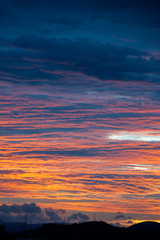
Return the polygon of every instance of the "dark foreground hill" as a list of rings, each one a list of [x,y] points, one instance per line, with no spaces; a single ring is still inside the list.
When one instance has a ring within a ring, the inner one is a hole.
[[[147,222],[143,222],[135,224],[129,227],[129,228],[134,230],[149,231],[156,231],[160,233],[160,223],[151,221],[145,221]]]
[[[30,224],[26,224],[26,227],[24,223],[25,222],[2,222],[1,220],[0,225],[5,227],[5,231],[8,233],[15,233],[24,231],[25,227],[28,231],[28,229],[36,229],[42,226],[44,224],[32,224],[30,227]]]
[[[148,229],[144,230],[142,229],[126,228],[115,227],[104,222],[99,222],[93,221],[95,222],[89,222],[78,224],[67,225],[59,224],[45,224],[41,227],[38,228],[31,231],[22,232],[5,235],[5,239],[1,234],[0,240],[20,240],[24,239],[31,240],[29,239],[40,240],[103,240],[116,239],[123,238],[123,240],[127,239],[137,239],[135,240],[142,239],[159,239],[160,237],[160,232],[156,230],[152,230]],[[150,225],[154,225],[154,223],[152,224]]]

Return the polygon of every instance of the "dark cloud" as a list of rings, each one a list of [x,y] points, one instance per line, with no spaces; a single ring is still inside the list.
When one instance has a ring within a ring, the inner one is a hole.
[[[154,46],[158,46],[159,32],[160,20],[157,2],[143,1],[140,2],[136,1],[133,2],[113,0],[101,1],[94,0],[73,2],[74,1],[38,1],[38,9],[35,1],[2,0],[0,5],[1,17],[3,21],[1,43],[0,53],[1,57],[0,60],[2,67],[2,79],[6,80],[6,75],[8,80],[15,83],[23,81],[34,85],[42,85],[41,81],[33,81],[38,79],[44,80],[43,84],[49,82],[54,85],[67,85],[71,80],[64,81],[66,76],[66,71],[79,74],[84,74],[90,77],[95,77],[102,80],[135,81],[148,81],[159,82],[160,63],[159,60],[154,58],[151,52]],[[59,27],[71,28],[71,30],[63,30]],[[148,44],[152,44],[152,47],[145,46],[148,38]],[[94,24],[90,24],[90,19],[94,20]],[[58,69],[60,72],[57,74],[53,72]],[[131,30],[134,29],[134,37]],[[76,81],[81,83],[81,80]]]
[[[30,128],[26,129],[20,126],[18,127],[0,127],[1,131],[0,135],[3,136],[5,136],[9,134],[10,135],[33,134],[39,134],[53,132],[53,133],[56,132],[60,133],[67,132],[81,132],[87,130],[84,128],[85,129],[79,128],[66,128],[62,127],[56,128],[57,127],[53,128],[40,128],[42,129],[38,128],[37,129],[35,128]],[[45,117],[45,114],[41,116],[41,117]],[[32,116],[33,118],[35,117],[33,116]]]
[[[24,221],[24,217],[26,214],[27,218],[27,222],[28,221],[32,220],[32,223],[36,223],[40,222],[44,223],[51,222],[63,222],[62,215],[64,218],[64,214],[66,214],[66,211],[62,209],[56,210],[55,210],[51,208],[41,208],[35,203],[25,203],[21,205],[19,204],[6,205],[8,204],[6,204],[0,205],[0,219],[6,221],[14,221],[14,222],[18,221],[22,222]],[[80,213],[75,213],[69,216],[67,219],[68,222],[84,222],[89,220],[89,217],[85,214],[78,212]]]
[[[26,214],[30,213],[34,213],[38,214],[41,213],[41,208],[34,203],[30,203],[30,204],[25,203],[22,205],[16,205],[18,204],[8,205],[4,204],[0,206],[0,212],[5,213],[26,213]]]
[[[23,75],[23,79],[29,79],[32,75],[32,79],[47,79],[53,83],[58,84],[56,73],[54,73],[53,69],[58,67],[59,69],[64,71],[81,72],[86,75],[98,78],[102,80],[117,80],[132,81],[130,80],[139,81],[159,81],[159,77],[160,67],[159,60],[154,59],[147,51],[135,49],[135,48],[121,46],[110,44],[104,44],[88,40],[88,41],[81,40],[77,41],[65,40],[41,38],[35,35],[27,36],[19,36],[16,40],[9,43],[15,48],[20,48],[18,49],[37,51],[33,53],[36,58],[45,59],[49,62],[54,61],[54,65],[51,66],[52,70],[51,72],[50,65],[43,64],[40,68],[33,68],[30,70],[12,68],[14,67],[16,61],[10,62],[10,66],[5,64],[3,65],[10,69],[15,74],[21,76]],[[18,64],[22,65],[24,61],[21,58],[17,60]],[[63,79],[63,73],[60,72],[61,78]],[[11,59],[16,55],[16,50]],[[8,65],[10,60],[7,59]],[[149,60],[145,59],[149,56]],[[17,81],[20,80],[18,76]],[[3,59],[4,63],[5,59]],[[2,69],[3,72],[4,67]]]
[[[56,213],[63,214],[67,213],[65,212],[67,211],[63,209],[60,209],[56,210]]]
[[[102,154],[104,153],[100,151],[99,152],[98,154],[98,149],[94,149],[90,148],[92,149],[74,149],[68,150],[70,149],[64,150],[66,149],[56,150],[44,150],[46,149],[38,151],[34,150],[32,151],[20,152],[16,154],[21,155],[34,155],[32,154],[39,155],[53,155],[70,156],[95,156],[95,154],[99,155],[103,155],[106,153]]]
[[[0,181],[2,183],[7,183],[11,182],[14,183],[14,182],[18,184],[21,184],[19,183],[24,184],[37,184],[38,183],[37,180],[33,180],[32,178],[32,180],[20,179],[15,179],[5,178],[1,178]]]
[[[101,147],[97,147],[93,148],[92,147],[88,148],[81,148],[83,149],[75,148],[72,149],[68,148],[69,149],[62,148],[58,150],[56,149],[50,150],[52,149],[41,148],[41,150],[32,150],[28,149],[28,151],[21,151],[15,152],[12,154],[7,155],[7,154],[2,155],[3,157],[7,157],[10,156],[17,154],[15,155],[25,156],[29,157],[34,155],[36,157],[43,157],[43,155],[47,157],[48,156],[56,155],[76,157],[89,157],[100,156],[104,156],[108,155],[109,156],[113,154],[114,153],[119,153],[128,150],[137,150],[138,148],[131,147],[125,148],[116,148],[112,149],[108,147],[105,148]],[[90,175],[91,178],[104,178],[106,177],[111,178],[115,178],[116,175],[112,174],[93,174],[95,175]],[[33,133],[38,133],[38,128],[37,131],[33,131]],[[29,134],[32,131],[27,131],[25,132]],[[129,179],[129,176],[125,175],[126,179],[128,177]],[[150,149],[150,148],[151,147],[147,148]],[[120,176],[123,177],[123,175]],[[39,135],[41,132],[40,130],[40,132]]]
[[[156,193],[154,194],[148,194],[143,197],[146,199],[160,199],[160,194]]]
[[[82,26],[83,26],[84,23],[81,21],[76,19],[66,18],[44,18],[41,20],[50,24],[56,24],[61,25],[67,27],[78,28]]]
[[[126,218],[123,214],[119,214],[113,218],[116,220],[119,219],[126,219]]]
[[[45,223],[50,222],[62,222],[62,220],[59,214],[63,214],[66,212],[62,210],[54,210],[51,208],[45,209],[41,208],[35,203],[25,203],[21,205],[19,204],[14,204],[10,205],[4,204],[0,206],[0,219],[6,221],[14,221],[14,222],[18,221],[22,222],[24,221],[24,217],[25,215],[27,216],[27,220],[36,223],[41,222]]]
[[[67,222],[82,222],[89,221],[89,217],[85,214],[79,213],[75,213],[73,214],[67,218]]]
[[[155,175],[151,174],[153,175],[149,174],[148,175],[144,175],[142,176],[146,179],[158,179],[156,180],[160,179],[160,175]]]
[[[54,210],[50,208],[46,208],[45,210],[45,214],[48,216],[50,221],[55,222],[62,222],[62,218],[59,216],[57,214]]]
[[[53,1],[47,0],[38,2],[38,9],[37,6],[37,2],[34,1],[2,0],[0,4],[1,29],[3,34],[12,38],[21,34],[19,33],[37,33],[41,36],[45,35],[50,36],[56,36],[64,38],[68,37],[73,40],[77,37],[100,39],[104,42],[118,42],[118,44],[123,43],[119,40],[124,38],[126,46],[133,43],[128,44],[126,40],[134,39],[134,45],[139,48],[143,49],[148,47],[155,49],[160,44],[158,40],[160,36],[159,32],[160,20],[159,12],[160,8],[158,1],[140,1],[136,0],[131,2],[126,0],[103,1],[91,0],[74,1],[70,0],[70,1],[59,0]],[[89,24],[91,19],[92,24]]]
[[[27,202],[29,204],[30,202],[43,203],[51,204],[55,203],[55,199],[52,198],[54,197],[50,198],[35,198],[27,197],[29,198],[25,197],[8,197],[10,198],[6,197],[0,197],[0,200],[3,202],[15,203],[18,204],[16,203],[21,204],[19,203],[24,204],[22,203]],[[23,194],[23,191],[22,192]]]
[[[20,174],[26,172],[22,170],[0,170],[0,174],[7,175],[19,173]],[[3,156],[4,156],[4,155],[3,154]]]
[[[116,220],[122,220],[131,219],[131,217],[127,216],[126,217],[123,213],[119,212],[117,214],[113,219]]]
[[[118,227],[123,227],[122,224],[121,224],[118,222],[114,223],[111,225]]]
[[[56,8],[56,10],[59,6],[61,9],[67,8],[76,9],[82,10],[83,7],[89,10],[89,9],[93,11],[94,10],[109,11],[113,10],[132,9],[136,9],[138,8],[144,11],[148,11],[157,10],[156,5],[157,7],[157,2],[156,0],[150,1],[141,0],[141,3],[137,0],[133,2],[129,2],[126,0],[120,0],[122,1],[116,0],[106,0],[108,1],[100,0],[101,1],[95,0],[88,0],[87,2],[83,0],[79,2],[75,2],[71,0],[67,1],[67,4],[65,0],[56,0],[52,1],[48,0],[39,0],[38,4],[39,4],[40,9],[43,5],[43,7],[48,8]],[[19,0],[6,0],[6,1],[3,0],[2,3],[3,5],[5,1],[7,4],[12,4],[12,6],[21,7],[19,8],[31,7],[36,8],[37,6],[37,2],[35,1],[29,0],[25,2],[23,2]]]
[[[129,224],[133,224],[133,221],[129,220],[128,222]]]
[[[140,1],[136,0],[132,2],[125,0],[118,1],[118,0],[111,1],[109,0],[105,1],[89,0],[87,2],[84,0],[75,2],[71,0],[67,2],[63,0],[49,1],[38,1],[38,9],[36,1],[22,1],[8,0],[4,1],[1,1],[1,17],[3,21],[3,25],[6,26],[9,21],[11,27],[14,23],[15,28],[20,25],[21,31],[32,31],[33,29],[37,31],[41,29],[39,25],[43,24],[38,24],[40,17],[43,19],[51,19],[62,24],[64,19],[66,19],[65,25],[72,25],[72,17],[75,22],[76,26],[85,19],[86,25],[87,25],[89,17],[96,16],[106,16],[106,19],[109,19],[112,24],[109,29],[107,23],[104,24],[104,19],[90,33],[91,29],[90,25],[85,28],[92,36],[99,32],[100,29],[104,30],[102,32],[101,30],[102,38],[107,30],[108,36],[111,32],[117,35],[125,35],[126,26],[128,26],[127,31],[128,35],[134,35],[136,38],[138,34],[142,33],[138,29],[143,30],[143,34],[146,34],[148,28],[153,29],[152,33],[155,34],[155,28],[159,28],[159,24],[160,20],[159,15],[159,11],[160,7],[158,2],[156,0],[152,1]],[[123,33],[117,30],[121,27],[122,23],[124,24]],[[116,22],[117,27],[114,33],[113,26]],[[86,31],[82,31],[85,33],[79,33],[82,35],[87,35]],[[76,34],[73,27],[72,36]],[[65,35],[64,30],[60,35]],[[52,28],[52,31],[56,32],[54,28]],[[25,24],[26,28],[22,29]],[[46,22],[47,27],[49,22]],[[27,18],[29,14],[30,18]],[[94,17],[94,19],[100,19]],[[20,18],[23,21],[19,21]],[[135,32],[132,32],[134,28]],[[141,34],[140,38],[143,36]],[[17,30],[20,32],[20,29]]]

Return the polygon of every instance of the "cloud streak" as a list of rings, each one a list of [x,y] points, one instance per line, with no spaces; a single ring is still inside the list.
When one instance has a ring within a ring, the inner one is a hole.
[[[151,142],[159,142],[160,140],[160,135],[156,135],[152,132],[137,132],[139,133],[133,132],[119,132],[116,134],[117,133],[113,134],[112,134],[107,137],[108,138],[112,140],[127,141],[134,141]]]

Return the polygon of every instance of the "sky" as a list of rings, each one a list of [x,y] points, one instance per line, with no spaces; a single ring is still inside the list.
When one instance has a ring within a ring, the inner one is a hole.
[[[97,219],[120,224],[131,224],[137,221],[148,219],[160,221],[160,103],[160,3],[155,0],[136,0],[132,1],[122,0],[82,0],[76,1],[56,0],[52,1],[46,0],[1,0],[0,6],[0,155],[0,217],[4,219],[20,220],[27,212],[36,222],[40,215],[43,221],[60,221],[64,218],[68,221],[79,221],[92,219],[95,213]]]

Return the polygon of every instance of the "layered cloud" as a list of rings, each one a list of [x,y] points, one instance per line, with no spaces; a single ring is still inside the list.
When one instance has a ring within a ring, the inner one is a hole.
[[[4,204],[0,206],[0,219],[4,221],[13,222],[24,222],[24,221],[26,217],[26,221],[29,221],[33,223],[38,223],[43,222],[41,223],[50,222],[62,222],[62,220],[60,216],[58,216],[58,211],[54,211],[53,209],[42,209],[34,203],[25,203],[21,205],[17,204],[14,204],[10,205]]]
[[[17,214],[25,213],[27,214],[34,213],[38,214],[41,213],[41,208],[35,205],[37,204],[33,203],[30,203],[32,204],[27,204],[19,205],[15,204],[10,206],[9,204],[9,206],[5,204],[1,205],[0,208],[0,212],[5,213],[19,213]]]
[[[85,222],[89,220],[89,217],[85,214],[79,213],[75,213],[73,214],[67,218],[67,221],[70,222]]]
[[[36,223],[46,223],[51,222],[56,223],[54,222],[63,223],[64,221],[66,211],[62,209],[56,210],[52,208],[42,208],[35,204],[37,203],[25,203],[21,205],[19,204],[14,204],[10,205],[4,204],[0,205],[0,219],[1,221],[14,222],[23,222],[26,220],[29,224],[29,222]],[[66,220],[71,223],[78,222],[84,222],[89,220],[89,219],[88,215],[78,212],[80,213],[75,213],[68,216]]]
[[[1,21],[0,56],[0,158],[1,163],[0,174],[0,202],[7,204],[0,207],[2,213],[21,217],[32,208],[35,220],[41,215],[42,219],[50,221],[61,221],[62,216],[53,209],[68,209],[77,211],[68,219],[78,221],[87,220],[87,217],[78,211],[85,210],[92,211],[135,212],[150,212],[157,213],[159,209],[160,180],[159,171],[160,112],[159,105],[160,96],[159,87],[160,60],[159,37],[159,5],[154,2],[135,1],[131,3],[127,1],[84,1],[71,3],[70,1],[38,1],[39,6],[35,1],[1,0],[0,15]],[[41,204],[41,208],[34,204],[29,203],[34,202]]]
[[[119,45],[108,43],[103,43],[95,41],[79,39],[73,41],[69,39],[62,40],[57,38],[43,38],[36,35],[23,35],[25,36],[20,36],[14,40],[5,40],[1,41],[3,48],[8,47],[11,57],[8,61],[7,54],[2,50],[2,57],[1,61],[5,62],[7,60],[8,65],[7,65],[1,69],[3,78],[11,80],[16,78],[16,81],[28,80],[31,84],[35,79],[43,80],[47,80],[57,86],[59,80],[56,77],[63,78],[67,71],[76,75],[77,71],[81,75],[83,74],[103,80],[136,81],[147,81],[155,82],[159,81],[159,60],[154,58],[148,51],[140,50],[130,47],[119,46]],[[14,60],[16,57],[16,66]],[[10,68],[12,71],[8,72]],[[31,75],[33,79],[30,79]]]

